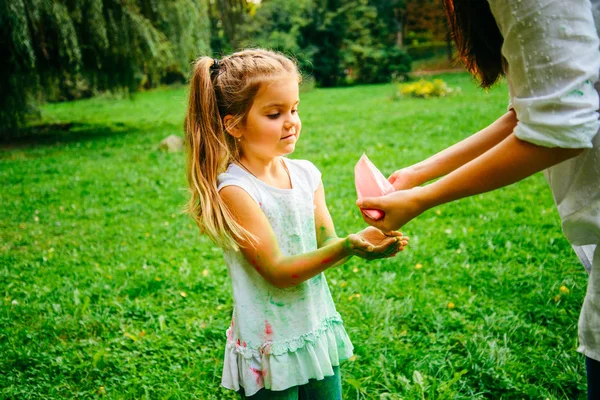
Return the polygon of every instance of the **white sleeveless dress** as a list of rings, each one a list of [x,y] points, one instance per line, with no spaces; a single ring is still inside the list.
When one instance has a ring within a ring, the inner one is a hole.
[[[224,255],[233,286],[234,308],[231,325],[227,333],[222,386],[238,391],[243,386],[246,396],[251,396],[262,388],[278,391],[307,383],[309,379],[321,379],[334,374],[333,367],[353,355],[353,347],[333,302],[324,274],[320,274],[294,287],[279,289],[267,282],[256,270],[261,265],[251,265],[239,251],[226,250]],[[254,199],[266,216],[276,236],[281,252],[288,256],[314,251],[317,247],[314,213],[314,193],[321,181],[321,174],[313,164],[307,161],[284,158],[292,183],[292,189],[281,189],[269,186],[233,163],[218,178],[218,189],[232,185],[242,188]]]

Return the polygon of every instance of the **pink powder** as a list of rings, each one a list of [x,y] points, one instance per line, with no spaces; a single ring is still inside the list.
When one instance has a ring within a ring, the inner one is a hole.
[[[394,187],[368,158],[364,153],[355,166],[355,183],[358,199],[362,199],[364,197],[377,197],[386,195],[395,191]],[[368,217],[374,220],[380,219],[385,215],[381,210],[361,209],[362,212]]]

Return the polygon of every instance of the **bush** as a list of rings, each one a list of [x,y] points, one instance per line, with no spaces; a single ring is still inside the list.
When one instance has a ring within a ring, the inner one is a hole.
[[[447,48],[447,43],[442,41],[437,41],[433,42],[420,43],[406,46],[406,51],[410,57],[414,60],[419,60],[426,59],[443,56],[447,56],[448,51]]]
[[[395,47],[391,47],[380,49],[362,46],[352,46],[346,54],[346,82],[350,84],[357,83],[380,83],[389,82],[400,77],[406,78],[411,69],[411,58],[406,52],[399,48]]]
[[[399,86],[399,91],[402,96],[409,96],[421,98],[438,97],[444,97],[454,92],[455,90],[447,86],[445,82],[440,79],[435,79],[432,81],[427,81],[422,79],[416,82],[401,84]]]

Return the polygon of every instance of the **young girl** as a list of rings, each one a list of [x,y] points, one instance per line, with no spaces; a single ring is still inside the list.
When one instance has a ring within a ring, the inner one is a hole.
[[[326,269],[343,263],[354,254],[368,259],[392,256],[406,245],[408,239],[397,232],[384,233],[371,227],[345,238],[338,238],[326,204],[320,172],[308,161],[293,160],[283,157],[293,152],[301,131],[301,124],[298,112],[300,75],[294,62],[280,54],[263,50],[245,50],[218,60],[202,57],[195,64],[190,90],[185,126],[188,151],[187,169],[192,195],[188,208],[201,230],[223,248],[233,287],[234,307],[231,325],[227,334],[222,385],[239,392],[242,398],[297,399],[302,398],[341,399],[340,361],[351,357],[353,348],[334,305],[323,273]]]

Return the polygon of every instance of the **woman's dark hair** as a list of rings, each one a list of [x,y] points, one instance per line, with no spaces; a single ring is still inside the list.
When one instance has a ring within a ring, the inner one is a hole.
[[[506,61],[501,53],[503,39],[487,0],[443,0],[444,6],[449,24],[460,56],[468,71],[478,79],[482,88],[487,88],[493,85],[505,72]]]

